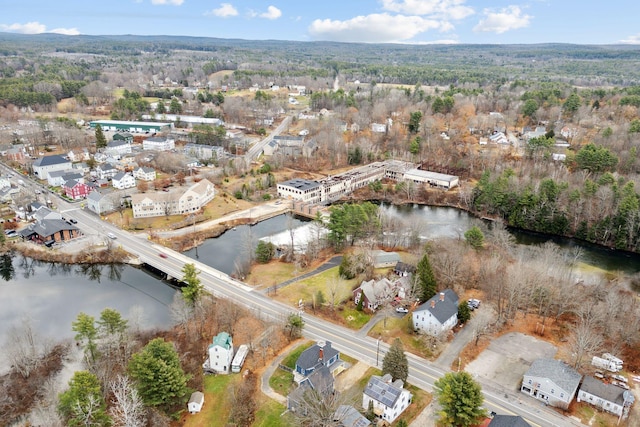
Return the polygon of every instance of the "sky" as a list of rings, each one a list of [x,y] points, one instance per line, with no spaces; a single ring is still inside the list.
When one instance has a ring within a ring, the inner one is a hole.
[[[71,35],[85,34],[90,35],[170,35],[267,40],[324,41],[421,44],[443,43],[472,44],[525,44],[548,43],[601,44],[640,44],[640,1],[634,0],[418,0],[133,0],[91,1],[87,0],[0,0],[0,31],[29,34],[50,32]]]

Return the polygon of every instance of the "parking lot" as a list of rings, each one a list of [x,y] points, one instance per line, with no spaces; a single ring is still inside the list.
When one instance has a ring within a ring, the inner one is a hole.
[[[508,333],[492,341],[487,349],[480,354],[475,360],[467,365],[465,370],[472,374],[492,381],[510,390],[518,390],[523,376],[533,361],[539,358],[554,358],[558,348],[549,343],[521,333]]]

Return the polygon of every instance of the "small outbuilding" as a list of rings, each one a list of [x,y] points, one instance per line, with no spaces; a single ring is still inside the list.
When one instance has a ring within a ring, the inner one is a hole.
[[[188,402],[188,409],[189,413],[194,414],[200,412],[204,403],[204,395],[201,391],[197,391],[192,393],[190,398]]]

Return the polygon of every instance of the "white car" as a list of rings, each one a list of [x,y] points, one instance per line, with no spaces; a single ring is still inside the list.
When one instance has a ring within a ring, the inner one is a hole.
[[[400,306],[395,309],[395,311],[398,313],[407,313],[410,311],[407,308]]]
[[[112,239],[116,239],[117,237],[116,235],[110,232],[107,235],[108,237]]]

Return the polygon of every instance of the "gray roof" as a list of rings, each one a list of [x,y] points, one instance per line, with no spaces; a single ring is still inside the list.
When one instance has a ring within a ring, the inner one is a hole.
[[[548,379],[568,393],[571,397],[575,393],[582,377],[583,376],[563,362],[555,359],[542,358],[534,361],[529,369],[525,374],[527,376],[546,378]]]
[[[518,416],[506,415],[495,415],[491,421],[488,425],[488,427],[531,427],[531,425],[525,421],[522,417]]]
[[[440,293],[444,293],[444,301],[439,300],[441,297],[439,292],[430,299],[416,308],[414,312],[417,312],[425,310],[430,312],[440,323],[443,323],[458,312],[458,305],[459,299],[456,293],[450,289],[446,289]],[[432,308],[432,301],[436,302]]]
[[[391,374],[387,374],[382,377],[376,376],[371,377],[364,390],[364,394],[381,403],[388,407],[393,408],[397,400],[400,396],[403,390],[403,386],[397,387],[396,384],[398,382],[391,383]]]
[[[46,156],[39,158],[34,161],[33,166],[47,166],[66,163],[70,163],[69,160],[68,160],[63,157],[59,155],[52,155],[50,156]]]
[[[92,191],[92,192],[88,194],[87,199],[98,202],[105,196],[98,191]]]
[[[372,423],[366,418],[351,405],[340,405],[334,415],[334,420],[340,423],[339,425],[343,427],[367,427]]]
[[[100,165],[99,164],[98,168],[104,171],[108,171],[111,170],[116,169],[112,164],[108,163],[104,163]]]
[[[301,353],[295,365],[305,370],[312,368],[317,365],[321,361],[319,356],[321,348],[323,351],[322,364],[324,364],[333,357],[339,353],[336,349],[332,348],[331,342],[327,341],[323,347],[321,347],[317,344],[315,344]]]
[[[625,390],[612,384],[606,384],[596,378],[589,376],[585,376],[581,385],[580,390],[601,398],[610,402],[620,405],[624,405],[624,398],[623,394]]]
[[[204,395],[203,393],[199,391],[196,391],[192,393],[188,403],[195,403],[202,404],[204,401]]]
[[[299,178],[295,178],[281,183],[280,185],[292,187],[297,189],[303,191],[320,187],[320,183],[317,182]]]
[[[124,140],[113,140],[107,144],[107,148],[113,148],[123,146],[127,146],[130,144]]]
[[[61,219],[51,219],[47,220],[43,220],[29,226],[22,230],[21,229],[20,235],[25,237],[35,233],[42,237],[47,237],[52,235],[59,231],[66,230],[78,230],[78,228]]]
[[[127,174],[128,173],[122,172],[118,172],[113,178],[114,181],[117,181],[123,179]]]

